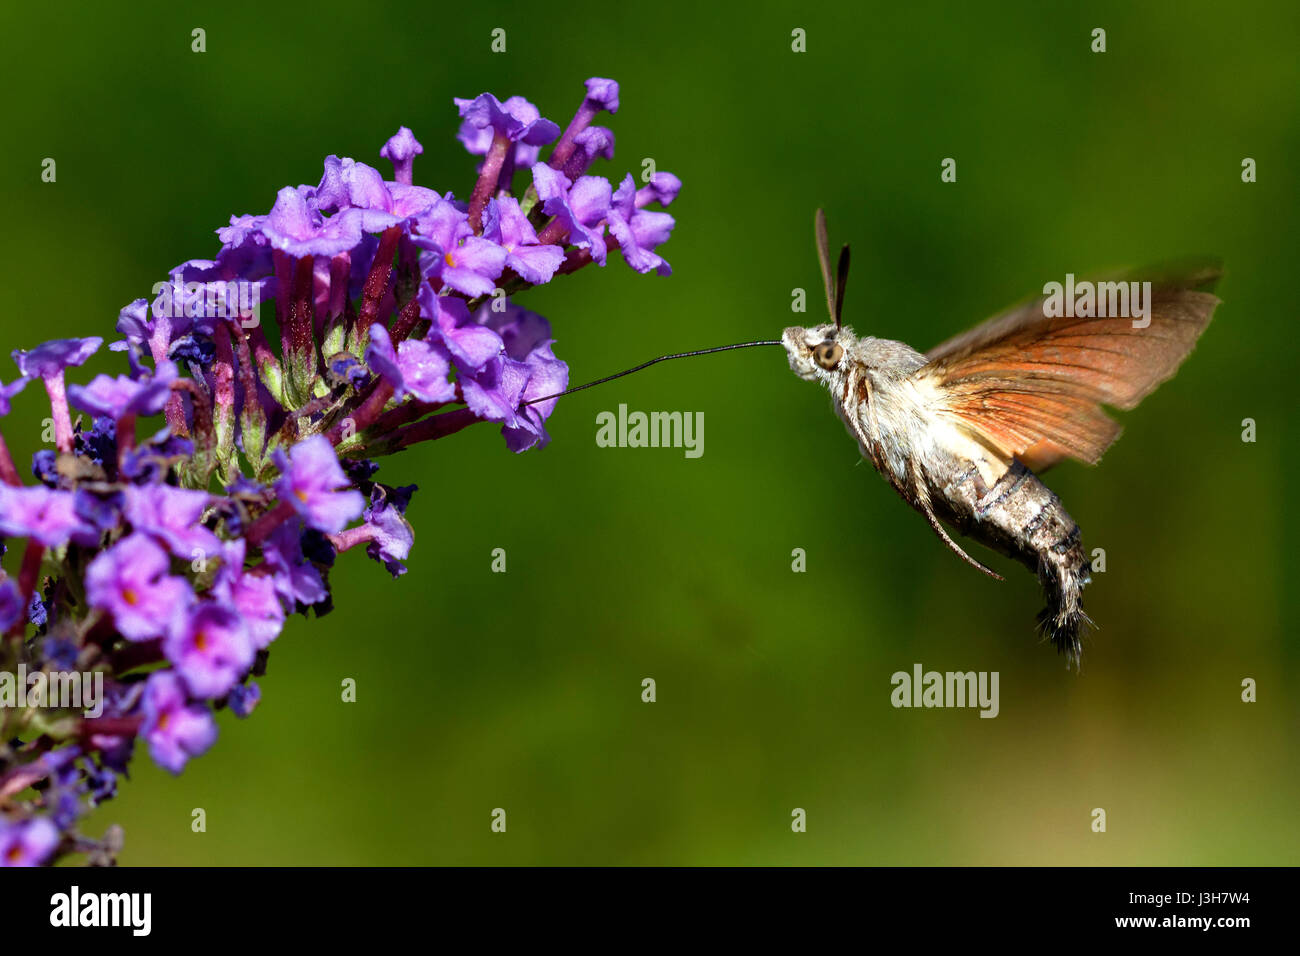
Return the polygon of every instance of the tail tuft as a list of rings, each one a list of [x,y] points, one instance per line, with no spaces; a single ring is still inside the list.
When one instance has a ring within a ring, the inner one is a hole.
[[[1048,604],[1037,616],[1039,629],[1045,638],[1050,638],[1057,651],[1065,655],[1070,666],[1078,670],[1082,649],[1082,639],[1087,629],[1095,626],[1081,606],[1081,591],[1091,581],[1086,561],[1043,562],[1040,566],[1039,576]]]

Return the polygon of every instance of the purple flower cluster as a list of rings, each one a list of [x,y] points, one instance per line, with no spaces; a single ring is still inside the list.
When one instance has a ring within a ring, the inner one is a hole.
[[[681,185],[675,176],[658,172],[639,188],[630,173],[616,185],[588,170],[613,156],[614,133],[592,121],[619,106],[617,83],[593,78],[575,116],[563,130],[522,97],[457,99],[460,142],[482,161],[467,199],[414,184],[413,161],[424,149],[404,126],[379,151],[393,165],[393,179],[354,159],[327,156],[319,183],[281,189],[267,213],[231,217],[214,260],[188,260],[119,314],[112,351],[125,352],[129,371],[68,385],[64,376],[99,352],[102,337],[58,340],[12,352],[19,376],[0,387],[0,417],[29,382],[40,380],[50,402],[52,448],[37,452],[25,481],[0,436],[0,554],[11,551],[10,572],[0,571],[0,865],[44,865],[72,852],[110,859],[121,834],[95,841],[76,830],[86,808],[112,796],[139,740],[157,764],[176,774],[217,739],[216,709],[247,717],[258,704],[269,651],[290,614],[331,610],[329,575],[338,555],[359,546],[395,578],[405,573],[415,534],[406,512],[416,488],[375,482],[375,457],[454,433],[478,421],[498,424],[512,452],[545,446],[546,423],[569,379],[545,318],[514,304],[513,295],[619,253],[636,272],[671,273],[658,251],[674,227],[672,216],[646,207],[671,204]],[[71,672],[103,690],[96,701],[36,700],[6,676],[51,688]]]

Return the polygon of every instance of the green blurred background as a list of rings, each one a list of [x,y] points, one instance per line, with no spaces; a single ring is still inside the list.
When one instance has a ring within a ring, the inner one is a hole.
[[[1018,565],[976,550],[1009,579],[997,584],[958,562],[864,463],[820,390],[794,378],[777,349],[719,355],[663,366],[560,403],[548,449],[512,456],[492,425],[384,461],[381,479],[421,485],[410,512],[418,534],[407,576],[395,582],[360,553],[343,556],[333,576],[336,612],[319,621],[294,618],[274,648],[259,710],[243,723],[223,713],[219,744],[174,780],[138,753],[132,780],[85,827],[126,826],[125,864],[1287,864],[1300,858],[1296,612],[1295,407],[1299,8],[1278,4],[1193,3],[768,5],[745,2],[636,5],[220,4],[185,12],[165,3],[73,12],[49,3],[5,10],[7,228],[0,239],[9,304],[0,317],[5,351],[57,336],[111,333],[117,311],[184,259],[211,257],[229,214],[267,211],[279,186],[316,181],[328,152],[391,169],[377,150],[401,123],[424,143],[415,182],[468,196],[475,162],[459,148],[452,96],[523,94],[563,126],[593,74],[622,83],[613,178],[651,158],[683,179],[667,279],[638,276],[615,260],[519,298],[549,317],[575,383],[672,351],[777,335],[785,324],[821,321],[811,213],[825,205],[833,239],[855,247],[846,319],[860,331],[928,347],[1055,279],[1201,253],[1224,257],[1223,304],[1185,369],[1124,420],[1126,434],[1095,470],[1067,462],[1047,477],[1109,565],[1086,594],[1097,631],[1075,676],[1033,632],[1038,586]],[[928,669],[1000,671],[1002,712],[892,709],[890,675],[920,662]],[[598,449],[594,416],[623,402],[633,409],[704,412],[705,455],[692,461],[675,449]],[[3,429],[20,462],[38,447],[42,396],[29,387]],[[808,289],[809,315],[791,316],[792,288]],[[57,159],[57,184],[39,182],[42,158]],[[507,30],[507,53],[488,52],[492,28]],[[1090,832],[1092,807],[1108,811],[1108,833]],[[957,159],[958,182],[940,183],[942,158]],[[1089,52],[1093,27],[1107,29],[1107,53]],[[808,573],[791,573],[791,549],[806,548]],[[191,28],[207,30],[207,53],[190,52]],[[1258,161],[1258,183],[1241,183],[1242,158]],[[792,808],[807,809],[807,834],[791,833]],[[357,680],[358,702],[340,702],[340,680]],[[495,807],[507,809],[508,833],[489,832]],[[1244,677],[1258,681],[1258,703],[1240,702]],[[489,573],[496,547],[507,549],[508,573]],[[192,808],[207,810],[207,833],[190,832]],[[642,678],[657,680],[658,702],[641,702]],[[793,28],[807,30],[807,53],[791,52]],[[1256,444],[1240,440],[1246,417],[1259,423]],[[106,352],[88,371],[121,370]]]

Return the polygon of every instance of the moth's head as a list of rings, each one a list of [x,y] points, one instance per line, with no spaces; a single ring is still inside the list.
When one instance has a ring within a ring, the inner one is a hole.
[[[791,327],[784,330],[782,342],[787,352],[791,369],[802,379],[832,386],[843,378],[849,356],[856,341],[851,329],[842,328],[842,312],[850,258],[849,246],[845,245],[841,250],[834,279],[831,272],[829,248],[824,213],[818,208],[815,217],[815,237],[831,322],[813,328]]]
[[[790,327],[783,331],[782,343],[786,350],[791,368],[801,379],[827,383],[843,371],[847,355],[855,342],[855,337],[850,329],[837,327],[833,322],[812,328]]]

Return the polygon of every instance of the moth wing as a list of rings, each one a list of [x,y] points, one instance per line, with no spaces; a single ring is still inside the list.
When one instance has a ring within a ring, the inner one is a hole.
[[[1220,299],[1206,291],[1222,273],[1217,263],[1198,264],[1119,281],[1152,281],[1149,325],[1136,329],[1129,317],[1044,316],[1045,296],[1025,303],[932,349],[914,377],[928,384],[937,396],[937,411],[1008,462],[1014,456],[1032,470],[1040,472],[1068,456],[1093,465],[1120,434],[1121,427],[1103,411],[1103,404],[1128,410],[1174,374],[1208,324]]]

